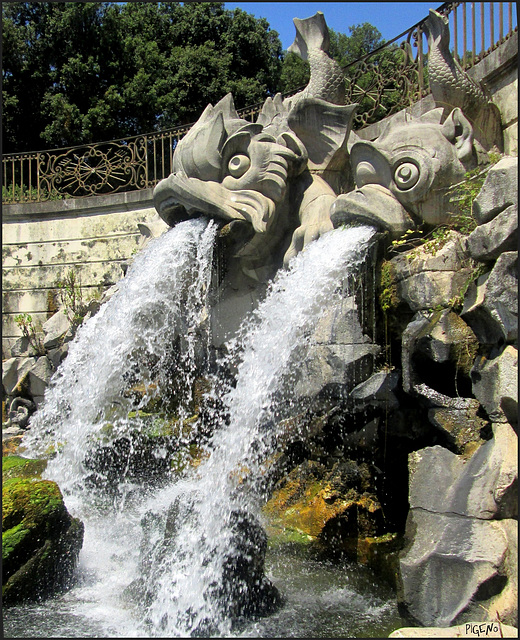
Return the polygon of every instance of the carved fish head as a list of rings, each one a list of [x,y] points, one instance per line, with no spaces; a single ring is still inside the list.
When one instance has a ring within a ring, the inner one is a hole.
[[[447,191],[450,186],[462,179],[473,157],[473,134],[471,125],[459,109],[454,109],[442,126],[439,121],[442,108],[406,123],[393,122],[374,142],[357,141],[350,150],[353,175],[357,189],[353,192],[339,197],[333,206],[331,217],[335,226],[354,219],[366,222],[388,231],[395,237],[399,237],[407,228],[413,228],[414,223],[440,224],[448,220]]]
[[[288,130],[282,132],[265,127],[260,123],[251,123],[240,119],[234,108],[232,96],[229,94],[214,107],[209,105],[198,121],[178,144],[174,153],[172,174],[157,185],[154,191],[154,204],[161,217],[171,226],[184,219],[200,214],[227,220],[248,220],[257,232],[265,232],[271,224],[276,207],[285,199],[288,179],[305,167],[307,157],[305,148],[294,133]]]

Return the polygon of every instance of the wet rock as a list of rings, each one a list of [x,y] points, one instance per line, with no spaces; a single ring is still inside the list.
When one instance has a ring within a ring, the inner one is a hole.
[[[517,272],[518,252],[507,252],[500,255],[491,272],[482,276],[469,287],[465,298],[461,316],[470,326],[473,330],[481,344],[492,345],[502,342],[510,343],[517,341],[518,329],[518,276]]]
[[[397,387],[400,377],[400,372],[396,370],[391,371],[380,371],[375,373],[365,381],[355,387],[349,395],[355,409],[359,411],[364,410],[368,407],[390,411],[398,407],[399,403],[394,393]]]
[[[223,565],[222,582],[217,591],[217,595],[220,606],[224,613],[234,621],[244,617],[261,616],[271,613],[282,604],[282,598],[277,589],[265,575],[264,565],[267,548],[267,535],[255,518],[245,511],[235,511],[231,513],[229,525],[231,532],[229,547],[230,551],[224,561]]]
[[[394,589],[398,585],[399,566],[398,553],[402,545],[402,537],[395,533],[388,533],[383,535],[375,537],[359,538],[357,546],[357,561],[361,564],[369,566],[374,572],[385,579]]]
[[[371,344],[333,344],[329,345],[312,345],[302,361],[294,387],[294,392],[298,397],[307,399],[324,398],[345,398],[355,385],[370,376],[373,370],[375,356],[379,353],[381,347]]]
[[[287,531],[293,531],[308,539],[319,540],[330,548],[341,549],[355,558],[357,557],[357,545],[360,538],[374,537],[383,533],[383,518],[381,506],[374,494],[370,493],[371,477],[370,471],[365,463],[359,464],[352,460],[342,460],[335,463],[331,469],[316,461],[307,460],[294,469],[278,483],[264,510],[273,527]]]
[[[83,540],[83,524],[77,519],[70,516],[63,502],[63,498],[57,484],[51,481],[38,479],[40,469],[35,469],[35,475],[28,474],[27,463],[21,459],[16,459],[14,463],[9,456],[3,459],[3,568],[2,576],[3,602],[7,605],[25,601],[42,600],[69,587],[72,583],[74,570]]]
[[[370,341],[363,333],[359,320],[359,312],[353,296],[345,298],[342,298],[333,305],[329,305],[320,318],[313,336],[313,341],[318,344],[362,344]]]
[[[518,243],[518,209],[517,205],[512,205],[500,213],[489,222],[478,226],[468,237],[468,248],[471,256],[476,260],[483,262],[494,260],[502,253],[516,250]]]
[[[491,167],[489,171],[483,186],[478,195],[473,202],[472,209],[472,213],[478,224],[483,224],[488,222],[498,215],[502,211],[508,207],[518,202],[518,159],[515,157],[504,157],[495,165]]]
[[[358,449],[372,451],[378,442],[379,434],[379,418],[375,418],[369,422],[360,429],[346,435],[343,439],[344,448],[347,451]]]
[[[267,549],[267,536],[255,517],[243,510],[235,509],[223,520],[221,526],[229,532],[222,562],[222,573],[206,586],[205,597],[214,603],[216,609],[233,623],[250,617],[263,616],[273,612],[282,604],[282,598],[277,589],[265,575],[265,556]],[[177,552],[177,540],[182,530],[182,525],[189,521],[195,528],[198,516],[193,507],[193,496],[181,495],[176,498],[167,511],[165,523],[160,514],[150,511],[142,518],[141,525],[145,533],[140,552],[140,577],[125,590],[124,597],[142,603],[150,604],[157,595],[158,582],[157,576],[163,563],[168,563]],[[192,636],[206,637],[218,632],[213,621],[200,618],[190,630]],[[199,552],[206,548],[208,564],[215,550],[202,539]],[[196,616],[188,610],[181,623],[190,626]]]
[[[494,357],[487,358],[483,356],[476,361],[471,373],[474,394],[486,411],[490,419],[495,422],[508,422],[516,424],[518,420],[518,351],[513,346],[509,345]]]

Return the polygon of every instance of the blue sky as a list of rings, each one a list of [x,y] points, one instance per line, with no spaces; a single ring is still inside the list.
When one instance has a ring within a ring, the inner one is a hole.
[[[288,48],[294,40],[295,32],[293,17],[305,18],[315,14],[319,10],[323,12],[328,26],[336,31],[349,34],[349,26],[360,24],[368,22],[378,29],[385,40],[390,40],[427,16],[430,8],[436,9],[441,6],[442,2],[286,2],[226,2],[225,7],[230,10],[239,7],[245,11],[254,15],[258,18],[266,18],[272,29],[278,32],[284,49]]]

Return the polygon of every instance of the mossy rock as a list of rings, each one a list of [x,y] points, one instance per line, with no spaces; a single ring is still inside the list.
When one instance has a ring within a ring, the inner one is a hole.
[[[47,461],[43,459],[31,459],[16,455],[9,455],[2,458],[2,477],[4,481],[8,479],[16,477],[25,478],[40,478],[47,465]]]
[[[41,600],[69,586],[83,541],[83,523],[70,515],[66,509],[59,486],[54,481],[37,479],[43,469],[42,461],[24,459],[17,456],[10,456],[3,459],[2,520],[2,591],[4,604],[12,604],[28,600]]]
[[[299,534],[300,541],[306,537],[317,540],[331,547],[338,546],[344,547],[348,540],[356,544],[358,538],[382,533],[381,528],[382,514],[381,507],[375,496],[363,490],[364,482],[361,469],[349,469],[347,463],[328,469],[318,462],[307,460],[289,473],[276,487],[271,498],[264,507],[264,513],[277,529]]]

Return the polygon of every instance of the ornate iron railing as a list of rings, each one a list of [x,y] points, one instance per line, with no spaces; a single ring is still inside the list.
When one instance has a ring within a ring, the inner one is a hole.
[[[193,125],[187,125],[123,139],[54,150],[10,154],[3,157],[2,198],[4,204],[116,193],[153,187],[157,182],[171,173],[173,153],[178,142]],[[423,25],[426,18],[371,53],[344,67],[347,101],[361,103],[353,127],[359,129],[413,104],[429,92],[427,72],[427,48]],[[504,3],[447,2],[436,10],[449,17],[452,49],[465,69],[471,67],[501,44],[517,30],[516,19],[512,2]],[[253,122],[261,109],[263,102],[239,110],[239,116]],[[283,96],[289,97],[304,87],[300,87]]]

